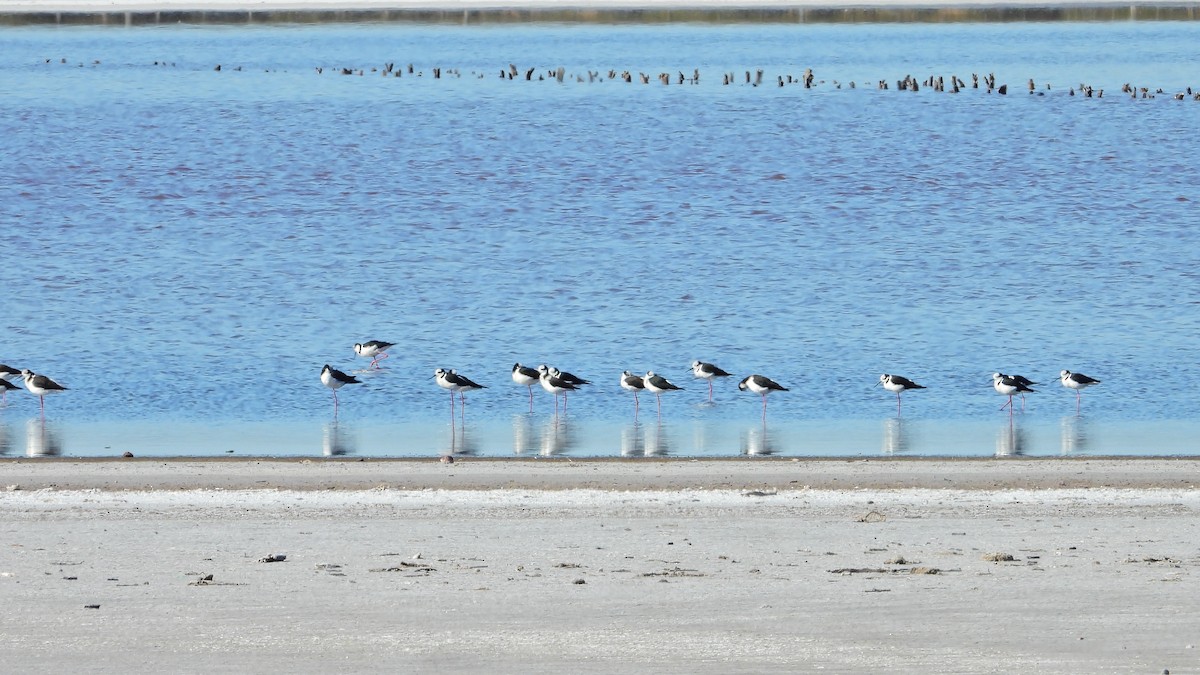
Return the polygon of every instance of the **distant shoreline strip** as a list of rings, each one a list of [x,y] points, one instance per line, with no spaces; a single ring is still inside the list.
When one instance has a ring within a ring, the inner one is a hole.
[[[469,9],[315,9],[108,11],[0,11],[0,26],[29,26],[34,25],[131,27],[184,24],[197,25],[256,25],[344,23],[397,23],[451,25],[484,25],[554,23],[607,24],[668,24],[672,23],[753,24],[925,23],[1179,21],[1200,21],[1200,4],[1126,5],[1098,4],[1092,5],[1026,6],[900,6],[735,8],[587,9],[583,8]]]

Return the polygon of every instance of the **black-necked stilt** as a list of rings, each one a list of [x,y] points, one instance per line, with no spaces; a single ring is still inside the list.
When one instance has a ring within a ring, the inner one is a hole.
[[[1099,384],[1100,380],[1078,373],[1073,373],[1067,370],[1060,371],[1060,381],[1064,387],[1075,390],[1077,395],[1077,415],[1080,410],[1081,391],[1086,388],[1093,385]]]
[[[453,382],[457,385],[457,390],[459,393],[460,404],[465,399],[464,394],[467,391],[475,391],[488,387],[479,384],[460,374],[456,370],[450,369],[449,376]]]
[[[753,374],[743,379],[738,385],[739,391],[749,391],[762,397],[763,409],[763,418],[765,422],[767,403],[767,395],[774,391],[788,391],[790,390],[769,378],[757,374]]]
[[[1039,383],[1033,381],[1028,378],[1021,375],[1011,374],[1003,374],[1005,377],[1010,378],[1019,384],[1025,387],[1032,387],[1038,385]],[[1023,392],[1021,394],[1023,411],[1025,406],[1025,397]]]
[[[355,353],[359,356],[373,359],[368,366],[371,367],[379,368],[378,362],[389,357],[386,351],[396,344],[382,341],[373,340],[365,343],[356,343],[354,346]]]
[[[557,369],[553,369],[543,363],[538,367],[539,377],[539,381],[543,389],[555,396],[555,413],[557,416],[558,408],[558,397],[561,393],[564,397],[563,409],[565,414],[566,404],[565,396],[568,392],[578,390],[579,385],[569,382],[561,376],[564,375]]]
[[[700,379],[708,380],[709,394],[708,402],[712,402],[713,394],[713,379],[721,377],[728,377],[732,374],[725,371],[714,364],[703,362],[696,360],[691,365],[691,369],[694,377]]]
[[[438,368],[435,372],[434,377],[438,385],[443,388],[447,389],[451,392],[452,412],[453,415],[454,395],[456,391],[459,395],[460,403],[465,403],[465,399],[464,392],[482,389],[486,387],[475,382],[451,369]]]
[[[6,379],[0,378],[0,391],[4,392],[0,397],[0,401],[6,402],[6,399],[8,391],[18,389],[18,385],[14,384]]]
[[[524,366],[518,362],[513,365],[512,372],[512,378],[515,383],[522,385],[527,386],[529,394],[529,400],[530,412],[533,412],[533,401],[532,386],[538,383],[540,378],[539,372],[535,369]]]
[[[455,399],[455,392],[458,390],[457,385],[450,377],[451,371],[443,368],[437,368],[434,373],[433,378],[438,386],[448,390],[450,394],[452,421],[454,417]]]
[[[903,391],[927,388],[901,376],[888,374],[882,374],[875,386],[882,384],[885,389],[895,393],[897,398],[897,410],[899,416],[901,409],[901,402],[900,395]]]
[[[672,383],[665,378],[657,374],[652,371],[648,371],[643,377],[643,384],[645,389],[655,394],[657,400],[658,414],[661,415],[661,393],[684,389]]]
[[[1028,379],[1018,376],[1012,376],[997,372],[992,374],[993,384],[993,388],[999,393],[1008,397],[1007,403],[999,408],[1002,410],[1008,406],[1011,416],[1013,409],[1013,395],[1036,392],[1026,384],[1022,384],[1021,380],[1028,382]]]
[[[39,397],[40,409],[44,417],[44,395],[56,393],[67,390],[67,388],[60,385],[44,375],[38,375],[27,369],[24,369],[20,371],[24,381],[25,388],[33,394]]]
[[[4,364],[0,364],[0,388],[3,392],[3,396],[0,400],[6,401],[7,392],[18,388],[18,386],[9,381],[21,375],[22,371]]]
[[[645,388],[645,384],[643,378],[632,373],[627,370],[622,373],[620,380],[620,386],[624,389],[633,393],[635,401],[635,421],[637,416],[639,408],[639,403],[637,393]]]
[[[1030,387],[1038,385],[1039,383],[1031,381],[1030,379],[1021,375],[1009,374],[1004,374],[1004,376],[1010,378],[1019,384],[1026,387]]]
[[[356,377],[349,375],[326,364],[323,368],[321,372],[320,378],[323,385],[331,389],[335,406],[335,417],[337,416],[338,408],[337,388],[338,389],[347,384],[355,384],[362,383]]]
[[[568,372],[562,371],[556,368],[551,367],[550,370],[551,375],[573,385],[578,386],[590,384],[592,383],[588,380],[582,379]]]

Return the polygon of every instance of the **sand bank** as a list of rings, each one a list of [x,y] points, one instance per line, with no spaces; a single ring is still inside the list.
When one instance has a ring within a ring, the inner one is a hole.
[[[624,491],[698,489],[894,489],[917,488],[975,490],[1109,487],[1122,488],[1191,488],[1200,484],[1200,457],[1098,459],[1073,458],[1001,459],[799,459],[777,458],[739,459],[463,459],[447,465],[432,459],[12,459],[0,461],[0,488],[13,485],[25,490],[45,489],[99,490],[286,489],[290,490],[435,489],[468,490],[513,489],[592,489]]]
[[[13,672],[112,671],[181,671],[634,672],[737,673],[832,671],[843,672],[1189,672],[1199,668],[1200,491],[1194,490],[1195,460],[883,461],[679,461],[659,462],[463,461],[450,465],[411,461],[21,461],[0,462],[3,545],[0,549],[0,602],[5,608],[0,656]]]

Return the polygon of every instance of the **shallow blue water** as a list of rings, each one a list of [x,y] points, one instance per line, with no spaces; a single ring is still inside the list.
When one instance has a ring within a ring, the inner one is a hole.
[[[6,30],[0,44],[0,179],[1,362],[46,373],[72,389],[49,400],[44,429],[33,396],[13,391],[0,415],[0,453],[29,454],[47,445],[64,454],[320,454],[330,445],[363,455],[431,454],[730,455],[761,449],[784,455],[936,454],[1195,453],[1200,401],[1197,208],[1200,102],[1123,97],[1122,83],[1182,92],[1200,59],[1200,26],[1189,23],[795,26],[546,26],[479,28],[383,26]],[[532,417],[525,389],[508,380],[514,362],[554,364],[595,381],[555,426],[550,396],[538,390]],[[793,390],[771,397],[765,434],[759,399],[720,381],[714,406],[686,366],[699,357],[739,374],[765,373]],[[365,367],[350,346],[370,338],[399,342],[383,370],[342,391],[338,424],[318,375],[324,362],[349,371]],[[661,425],[645,393],[638,427],[617,378],[623,369],[664,373],[688,390],[664,396]],[[1023,373],[1044,384],[1011,426],[988,377],[994,370]],[[474,394],[451,435],[448,395],[429,379],[436,367],[453,367],[490,388]],[[895,81],[957,73],[969,87],[959,94],[896,91]],[[902,373],[930,387],[906,395],[901,424],[893,396],[873,386],[881,372]],[[1087,392],[1077,421],[1074,396],[1053,381],[1064,367],[1105,381]],[[969,88],[973,71],[1010,85],[1007,97]],[[653,76],[696,70],[701,83],[663,86]],[[538,69],[532,81],[499,79],[510,63]],[[817,87],[775,84],[810,67]],[[1067,95],[1082,82],[1106,91],[1103,99]],[[371,71],[388,61],[404,71],[399,79]],[[764,86],[746,85],[743,72],[760,68]],[[608,80],[608,70],[632,72],[633,84]],[[1086,444],[1063,428],[1086,423]],[[562,65],[565,82],[537,78]],[[1044,96],[1026,94],[1029,77]]]

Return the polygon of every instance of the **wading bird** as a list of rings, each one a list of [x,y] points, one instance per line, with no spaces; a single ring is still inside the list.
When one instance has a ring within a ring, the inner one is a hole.
[[[379,368],[378,362],[389,357],[387,350],[394,346],[394,343],[373,340],[365,343],[356,343],[354,346],[355,353],[360,356],[373,359],[368,366],[371,367]]]
[[[905,391],[910,390],[927,388],[901,376],[888,374],[881,374],[879,381],[875,386],[882,384],[885,389],[895,393],[897,398],[897,413],[900,414],[901,410],[901,403],[900,394]]]
[[[658,404],[658,413],[661,417],[661,394],[670,391],[683,389],[672,383],[665,378],[649,370],[643,377],[643,382],[645,389],[650,391],[655,394]]]
[[[355,377],[349,375],[326,364],[322,369],[320,377],[322,384],[332,390],[335,407],[334,412],[336,418],[339,404],[336,390],[347,384],[358,384],[362,382]]]
[[[1073,373],[1067,370],[1060,371],[1060,381],[1064,387],[1075,390],[1077,397],[1077,416],[1080,411],[1081,391],[1086,388],[1100,383],[1100,380],[1078,373]]]
[[[789,391],[789,389],[769,378],[758,374],[753,374],[743,379],[738,386],[739,390],[744,391],[749,391],[762,397],[763,409],[763,418],[764,424],[766,419],[767,399],[767,395],[774,391]]]
[[[708,400],[711,404],[713,397],[713,379],[721,377],[728,377],[732,374],[725,371],[714,364],[703,362],[696,360],[691,365],[692,374],[695,378],[708,380],[709,394]]]

